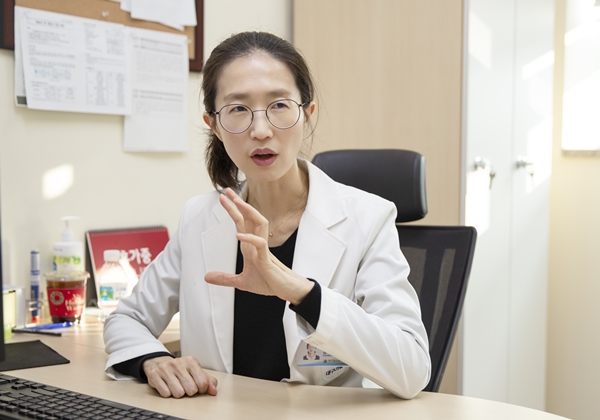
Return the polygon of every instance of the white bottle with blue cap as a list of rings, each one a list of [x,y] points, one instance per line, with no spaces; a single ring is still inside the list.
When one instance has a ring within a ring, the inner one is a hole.
[[[98,306],[100,309],[99,321],[104,322],[106,318],[111,312],[115,310],[120,300],[125,297],[130,293],[129,288],[129,278],[125,270],[120,263],[121,254],[120,250],[109,249],[104,251],[104,264],[98,272],[97,278],[98,288]]]

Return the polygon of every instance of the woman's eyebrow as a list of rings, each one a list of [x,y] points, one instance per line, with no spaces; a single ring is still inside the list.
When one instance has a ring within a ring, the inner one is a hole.
[[[274,97],[272,98],[281,97],[289,97],[293,94],[291,92],[285,89],[276,89],[278,90],[274,90],[267,93],[267,96]]]
[[[238,92],[234,92],[225,96],[224,99],[225,101],[240,100],[245,100],[252,96],[251,94],[247,93]],[[289,97],[292,95],[291,92],[285,89],[275,89],[277,90],[270,91],[265,94],[268,97],[276,98],[281,97]]]
[[[226,95],[224,98],[225,101],[238,100],[242,100],[247,99],[250,95],[246,93],[233,93]]]

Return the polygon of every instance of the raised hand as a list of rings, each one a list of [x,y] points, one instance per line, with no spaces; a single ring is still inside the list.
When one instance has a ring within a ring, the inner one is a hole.
[[[272,255],[268,247],[268,221],[258,211],[235,194],[231,189],[227,189],[225,195],[221,195],[220,202],[234,222],[237,230],[237,238],[241,244],[241,250],[244,260],[244,267],[241,274],[236,275],[219,272],[210,272],[205,275],[205,280],[211,284],[234,287],[242,290],[264,295],[274,295],[297,305],[308,293],[314,285],[311,281],[293,272]]]

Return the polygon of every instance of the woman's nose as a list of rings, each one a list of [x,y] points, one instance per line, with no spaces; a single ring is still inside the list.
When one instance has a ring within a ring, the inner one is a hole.
[[[265,111],[254,111],[254,118],[251,125],[250,129],[252,138],[263,139],[271,137],[273,135],[271,123],[267,119]]]

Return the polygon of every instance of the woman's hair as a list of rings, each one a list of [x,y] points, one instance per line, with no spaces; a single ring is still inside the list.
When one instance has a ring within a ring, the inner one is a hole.
[[[225,66],[239,58],[261,52],[266,53],[283,63],[287,65],[293,76],[297,87],[301,95],[301,103],[306,104],[305,108],[313,101],[315,93],[314,84],[309,69],[302,55],[288,42],[270,33],[262,32],[244,32],[232,36],[220,43],[212,52],[203,69],[202,89],[204,96],[203,100],[205,109],[214,119],[215,105],[219,79]],[[207,169],[213,185],[217,189],[221,187],[229,187],[235,190],[239,190],[240,184],[238,177],[239,170],[228,155],[222,142],[211,130],[205,153]],[[217,124],[215,119],[212,124]]]

